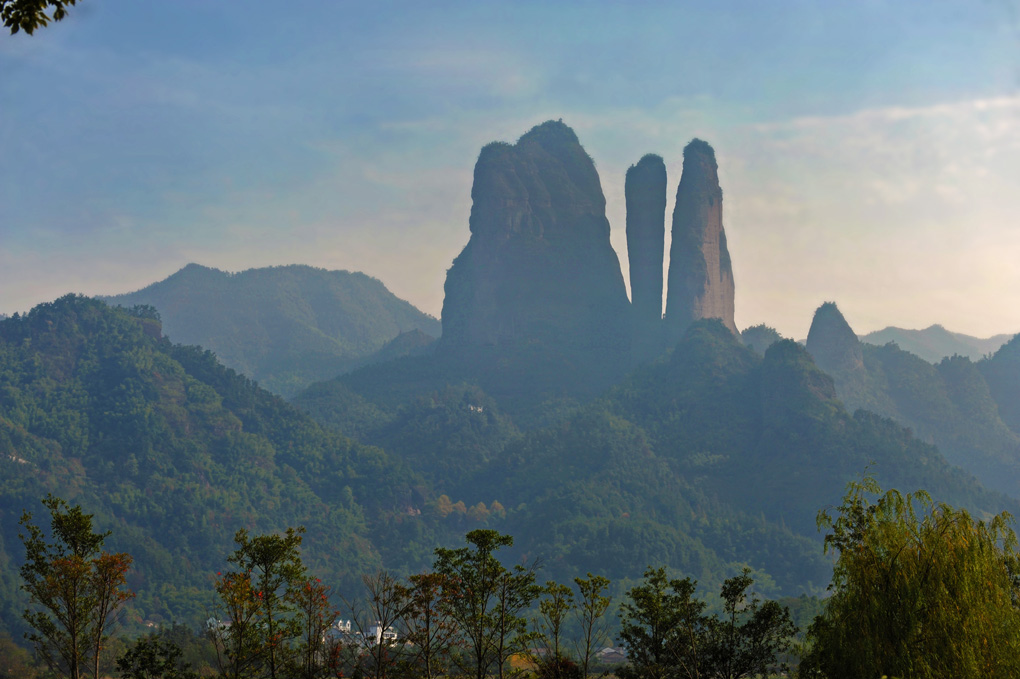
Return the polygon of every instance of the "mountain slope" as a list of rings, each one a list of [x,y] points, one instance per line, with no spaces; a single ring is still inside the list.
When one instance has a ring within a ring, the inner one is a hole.
[[[594,402],[571,408],[550,407],[548,424],[521,432],[507,416],[500,399],[459,383],[461,373],[448,375],[451,386],[430,390],[389,392],[376,381],[346,379],[324,383],[305,392],[297,402],[319,416],[398,456],[454,501],[469,506],[497,502],[507,513],[501,527],[515,535],[516,557],[544,559],[547,577],[566,579],[581,572],[602,572],[615,579],[637,577],[645,564],[662,564],[696,576],[706,584],[717,583],[748,563],[774,593],[818,592],[830,576],[814,521],[818,510],[839,501],[846,483],[870,469],[885,487],[928,488],[934,496],[983,514],[1020,508],[1016,502],[985,490],[969,475],[950,466],[937,449],[914,438],[908,430],[870,413],[849,414],[837,397],[832,379],[816,367],[804,348],[788,340],[777,342],[761,357],[715,320],[694,323],[674,351],[635,372]],[[434,362],[428,378],[440,383],[443,376]],[[443,521],[464,521],[451,511]],[[405,372],[415,374],[415,363],[408,362]]]
[[[298,265],[254,269],[232,274],[191,263],[168,278],[136,292],[103,298],[108,303],[125,306],[150,305],[158,309],[166,334],[175,342],[198,345],[214,352],[224,364],[258,381],[263,387],[283,395],[291,395],[313,381],[340,373],[353,367],[402,333],[415,330],[437,338],[441,330],[439,322],[391,294],[381,282],[362,273],[331,271]]]
[[[868,344],[880,346],[893,342],[902,349],[918,356],[931,363],[936,363],[947,357],[957,355],[964,356],[976,361],[996,351],[1011,338],[1012,334],[1002,334],[987,338],[979,338],[946,330],[943,326],[936,324],[922,330],[917,330],[889,327],[861,336],[860,340]]]
[[[934,365],[892,343],[880,346],[859,342],[835,305],[827,304],[818,308],[806,346],[821,368],[833,377],[838,395],[850,410],[862,408],[893,419],[910,428],[922,439],[938,446],[949,461],[973,473],[986,486],[1020,498],[1020,436],[1009,428],[1000,413],[1000,404],[1007,405],[1011,402],[1006,395],[1010,384],[1017,384],[1016,373],[984,369],[985,361],[975,364],[968,358],[957,355]],[[1001,379],[989,379],[990,373],[1001,373]],[[998,392],[990,390],[993,383],[999,386]]]
[[[308,528],[304,549],[307,563],[334,582],[351,582],[382,563],[373,535],[379,525],[414,508],[413,488],[420,482],[377,448],[365,447],[319,426],[291,406],[218,363],[209,351],[172,344],[160,337],[159,321],[143,309],[138,316],[86,298],[69,296],[0,323],[0,579],[3,623],[17,627],[22,603],[13,569],[21,557],[17,521],[23,508],[40,512],[39,500],[49,491],[96,513],[99,528],[113,530],[108,547],[129,552],[136,558],[129,584],[140,593],[132,608],[137,616],[155,620],[205,620],[211,609],[213,574],[223,567],[236,530],[243,527],[260,533],[303,524]]]

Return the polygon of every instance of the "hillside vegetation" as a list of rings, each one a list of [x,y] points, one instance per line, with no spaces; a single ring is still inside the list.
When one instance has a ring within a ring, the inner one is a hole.
[[[129,307],[146,304],[156,308],[163,322],[163,330],[174,342],[197,345],[214,352],[225,365],[259,382],[264,388],[287,397],[312,382],[373,361],[372,355],[400,334],[415,331],[437,339],[441,330],[439,321],[393,295],[380,281],[358,272],[333,271],[298,265],[253,269],[233,274],[191,263],[168,278],[132,293],[102,298],[109,303]],[[415,351],[426,341],[409,339],[389,349],[382,359]]]

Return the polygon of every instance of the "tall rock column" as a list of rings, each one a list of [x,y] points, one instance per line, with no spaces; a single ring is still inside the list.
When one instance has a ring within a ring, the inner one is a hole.
[[[483,148],[475,166],[469,241],[448,271],[442,315],[443,331],[438,350],[442,354],[468,358],[487,348],[500,348],[500,356],[519,355],[617,355],[626,351],[628,303],[619,261],[610,241],[610,226],[605,214],[605,200],[596,168],[571,129],[560,121],[549,121],[532,129],[514,144],[492,143]]]
[[[640,360],[652,357],[660,349],[663,291],[663,268],[667,179],[666,168],[663,160],[659,155],[649,154],[627,170],[625,184],[626,208],[626,230],[630,276],[634,338],[632,344],[634,356]]]
[[[670,347],[677,342],[691,323],[702,318],[719,318],[732,332],[737,333],[734,318],[734,282],[722,219],[722,191],[719,185],[717,164],[713,148],[702,140],[694,139],[685,148],[682,174],[678,189],[673,217],[665,324],[666,341]]]

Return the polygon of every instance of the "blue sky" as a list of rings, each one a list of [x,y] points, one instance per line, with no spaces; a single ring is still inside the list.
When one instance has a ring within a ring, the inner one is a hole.
[[[440,2],[293,2],[82,0],[66,20],[29,35],[0,37],[0,312],[22,311],[67,292],[106,294],[135,290],[193,261],[228,270],[293,263],[366,271],[429,313],[440,314],[444,273],[466,241],[472,167],[481,145],[496,139],[512,141],[543,119],[561,118],[575,129],[600,171],[617,252],[626,266],[622,178],[628,166],[650,151],[667,160],[671,196],[679,179],[682,146],[696,135],[716,146],[725,196],[724,219],[735,267],[738,327],[766,321],[788,336],[804,337],[815,307],[834,299],[859,333],[891,325],[920,328],[933,323],[977,335],[1020,331],[1020,189],[1020,9],[1015,0],[975,2]]]

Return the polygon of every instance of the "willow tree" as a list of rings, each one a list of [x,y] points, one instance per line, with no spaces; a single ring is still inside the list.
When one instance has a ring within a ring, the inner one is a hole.
[[[824,548],[838,555],[826,608],[808,630],[813,647],[801,666],[801,676],[825,676],[831,679],[887,676],[975,678],[993,676],[1020,676],[1020,563],[1010,515],[1003,513],[986,521],[974,520],[966,511],[933,501],[923,490],[904,496],[894,489],[883,495],[873,479],[868,478],[851,484],[836,514],[819,513],[819,527],[829,529]],[[869,495],[881,495],[873,504]]]

